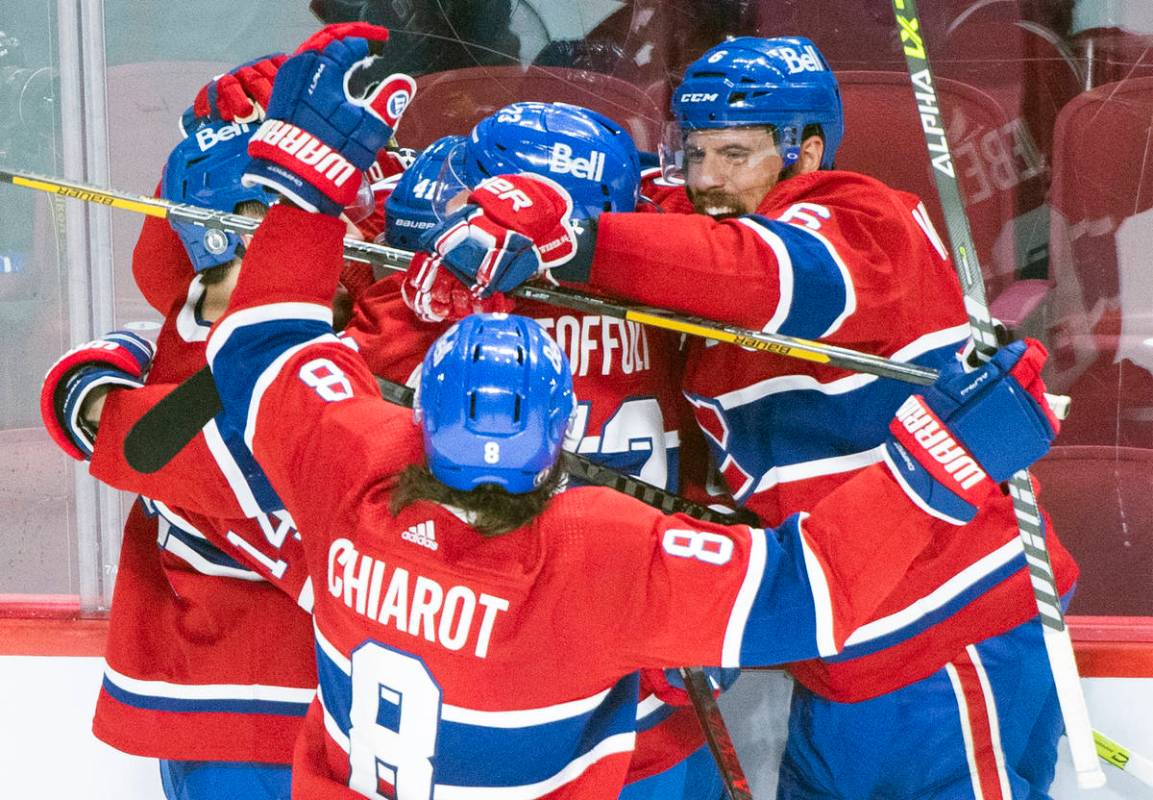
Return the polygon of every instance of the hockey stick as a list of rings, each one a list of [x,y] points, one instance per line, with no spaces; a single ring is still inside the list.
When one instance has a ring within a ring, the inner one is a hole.
[[[510,293],[515,296],[569,309],[630,321],[679,333],[734,344],[743,347],[922,385],[932,384],[938,374],[933,369],[805,339],[747,329],[701,318],[678,315],[662,309],[621,304],[559,288],[523,285]],[[0,180],[14,185],[165,219],[169,218],[240,234],[251,234],[259,227],[259,220],[91,186],[56,178],[0,169]],[[346,238],[344,245],[344,258],[399,272],[405,271],[414,254],[408,251]]]
[[[942,205],[955,268],[961,285],[975,349],[986,361],[996,351],[997,341],[985,294],[983,279],[961,198],[920,24],[915,0],[892,0],[895,18],[915,96],[937,190]],[[1046,545],[1044,524],[1028,471],[1023,469],[1010,479],[1010,492],[1043,630],[1043,636],[1079,787],[1096,789],[1107,781],[1098,761],[1086,704],[1080,683],[1072,643],[1065,621]]]
[[[680,333],[869,374],[924,385],[932,384],[938,374],[934,369],[809,340],[753,330],[701,318],[678,315],[663,309],[627,305],[558,288],[524,285],[511,292],[514,296],[580,311],[633,322]],[[57,179],[0,169],[0,180],[19,186],[158,217],[176,219],[212,228],[243,234],[256,231],[259,220]],[[134,428],[129,440],[140,443],[141,449],[126,447],[126,455],[133,468],[143,472],[153,472],[173,457],[211,417],[194,419],[183,413],[180,401],[184,394],[177,388],[137,424],[147,426],[138,435]],[[406,269],[413,255],[407,251],[351,239],[344,240],[344,257],[400,273]],[[1067,398],[1049,397],[1056,415],[1064,419],[1068,411]],[[189,395],[199,399],[201,387],[190,387]],[[157,464],[151,469],[143,469],[145,464]]]
[[[1093,736],[1097,752],[1101,759],[1120,770],[1132,775],[1148,786],[1153,786],[1153,761],[1133,752],[1099,732],[1094,731]]]

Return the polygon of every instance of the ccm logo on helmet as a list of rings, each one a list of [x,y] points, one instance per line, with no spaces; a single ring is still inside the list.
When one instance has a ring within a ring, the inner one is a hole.
[[[895,414],[896,420],[912,435],[911,439],[933,458],[963,489],[968,490],[987,478],[986,473],[967,452],[940,424],[935,417],[923,404],[917,395],[909,396]]]
[[[587,158],[573,158],[573,148],[567,144],[558,142],[552,147],[548,164],[549,171],[554,173],[570,175],[575,178],[588,180],[596,182],[601,180],[603,174],[606,156],[604,152],[594,150]]]
[[[227,141],[241,135],[249,135],[251,131],[249,124],[235,122],[216,128],[206,127],[196,132],[195,137],[201,152],[206,152],[220,142]]]
[[[717,93],[685,93],[680,96],[680,102],[696,103],[697,102],[711,102],[717,100],[719,96]]]
[[[805,45],[801,53],[791,47],[784,46],[775,48],[769,51],[769,54],[783,61],[791,74],[812,71],[825,71],[820,56],[812,45]]]

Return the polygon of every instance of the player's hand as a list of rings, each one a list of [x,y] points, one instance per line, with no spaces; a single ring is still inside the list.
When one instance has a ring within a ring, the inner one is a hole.
[[[275,78],[280,67],[288,57],[284,52],[260,57],[240,65],[228,72],[216,77],[199,90],[191,107],[185,111],[181,119],[181,128],[185,136],[190,135],[201,122],[223,120],[243,123],[256,122],[264,119],[264,110],[269,103]]]
[[[667,669],[646,669],[641,671],[642,688],[647,688],[663,702],[675,706],[689,706],[691,702],[682,676],[679,669],[669,668]],[[714,697],[731,687],[740,675],[740,669],[733,668],[706,667],[702,669],[713,690]]]
[[[242,179],[247,186],[257,183],[270,187],[303,208],[336,216],[356,199],[364,171],[368,170],[394,131],[415,90],[415,81],[408,75],[395,73],[374,86],[364,98],[349,95],[349,75],[371,62],[370,43],[386,41],[389,32],[384,28],[363,23],[347,23],[328,26],[312,36],[281,66],[273,88],[266,119],[248,145],[253,162]]]
[[[499,292],[483,298],[477,297],[451,273],[444,268],[440,256],[419,253],[414,256],[401,285],[401,292],[404,302],[420,320],[430,323],[438,323],[458,320],[473,313],[510,313],[515,307],[514,300]]]
[[[998,484],[1046,454],[1061,425],[1044,398],[1045,385],[1039,374],[1048,355],[1043,345],[1032,339],[1012,343],[999,351],[989,363],[970,373],[959,363],[946,367],[934,384],[921,395],[911,395],[898,410],[885,445],[885,460],[891,472],[917,505],[930,514],[958,525],[970,521],[985,500],[999,491]]]
[[[97,420],[83,418],[86,402],[112,387],[140,387],[152,360],[155,351],[151,343],[130,331],[114,331],[101,338],[72,349],[54,363],[45,378],[40,399],[40,409],[43,422],[53,440],[69,455],[79,461],[91,458],[94,445],[94,433]]]
[[[577,252],[577,237],[572,218],[573,204],[569,193],[557,183],[541,176],[518,174],[496,176],[482,182],[468,195],[467,203],[426,235],[421,244],[442,257],[445,266],[465,284],[476,297],[487,297],[496,292],[508,292],[532,277],[569,261]]]

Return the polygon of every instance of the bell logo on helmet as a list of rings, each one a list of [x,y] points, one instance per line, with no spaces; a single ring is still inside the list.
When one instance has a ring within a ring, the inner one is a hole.
[[[770,50],[769,54],[781,59],[787,67],[790,74],[795,74],[799,72],[809,72],[824,71],[824,67],[820,56],[813,45],[805,45],[801,53],[791,47],[783,46]]]
[[[711,55],[707,60],[708,63],[716,63],[723,59],[727,54],[727,50],[719,50]]]
[[[604,152],[595,150],[586,158],[578,157],[573,159],[573,149],[570,145],[560,142],[556,142],[551,150],[548,168],[553,173],[570,175],[576,178],[599,182],[603,175],[606,156]]]
[[[206,152],[220,142],[231,140],[237,136],[246,135],[252,131],[247,123],[234,122],[230,124],[213,127],[205,127],[196,132],[195,139],[201,151]]]
[[[712,102],[717,100],[719,96],[718,93],[685,93],[680,96],[680,102],[694,103],[703,102]]]

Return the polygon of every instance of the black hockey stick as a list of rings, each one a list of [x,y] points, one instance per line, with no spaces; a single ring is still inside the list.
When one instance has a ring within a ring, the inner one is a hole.
[[[681,667],[680,671],[696,715],[704,731],[707,743],[720,771],[729,800],[752,800],[751,789],[710,684],[704,670],[698,667]]]
[[[892,0],[895,18],[916,100],[937,190],[942,205],[955,268],[961,285],[975,349],[986,360],[996,352],[997,341],[985,294],[983,279],[955,172],[915,0]],[[1074,656],[1072,642],[1065,622],[1045,540],[1045,526],[1027,470],[1021,470],[1010,479],[1010,492],[1043,630],[1045,643],[1078,783],[1083,789],[1103,786],[1106,779],[1100,766]]]

